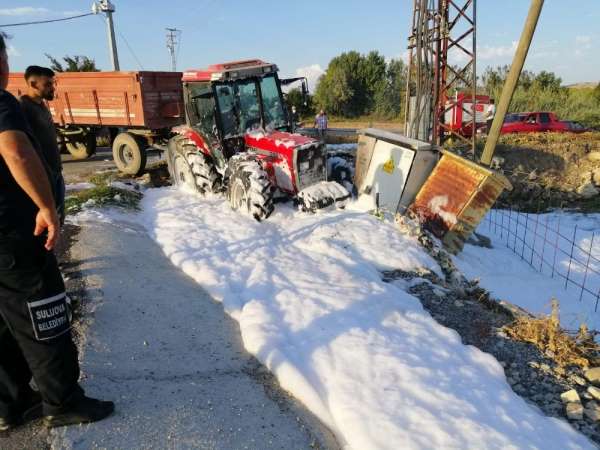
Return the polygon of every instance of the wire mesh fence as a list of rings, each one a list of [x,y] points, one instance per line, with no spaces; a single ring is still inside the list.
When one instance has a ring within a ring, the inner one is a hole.
[[[565,289],[577,289],[579,301],[593,302],[594,310],[597,313],[600,297],[600,235],[597,239],[595,231],[586,229],[566,219],[560,214],[533,214],[520,212],[509,209],[492,209],[484,220],[481,229],[494,234],[498,240],[535,270],[563,282]]]

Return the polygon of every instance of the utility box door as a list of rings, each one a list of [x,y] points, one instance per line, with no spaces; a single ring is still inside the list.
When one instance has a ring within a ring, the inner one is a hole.
[[[375,145],[369,168],[361,186],[360,195],[366,195],[371,196],[374,202],[376,197],[376,193],[379,192],[379,204],[380,208],[396,213],[413,161],[415,155],[415,151],[384,141],[378,140]]]

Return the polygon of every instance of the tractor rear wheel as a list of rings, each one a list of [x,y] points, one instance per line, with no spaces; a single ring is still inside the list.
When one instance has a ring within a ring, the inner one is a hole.
[[[258,161],[251,159],[246,159],[238,161],[234,161],[232,165],[227,190],[227,198],[233,210],[250,214],[258,221],[262,221],[270,216],[274,209],[273,202],[273,188],[266,173]]]

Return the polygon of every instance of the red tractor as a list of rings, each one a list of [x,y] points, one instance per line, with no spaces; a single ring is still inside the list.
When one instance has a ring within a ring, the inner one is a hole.
[[[258,221],[265,219],[273,212],[273,197],[283,194],[295,198],[304,210],[312,210],[334,204],[341,205],[350,195],[346,189],[334,181],[327,181],[327,158],[325,144],[317,140],[291,132],[293,124],[285,106],[277,66],[260,60],[248,60],[208,66],[207,69],[186,71],[183,75],[183,92],[187,123],[172,130],[178,134],[169,141],[167,158],[171,175],[177,185],[185,185],[199,193],[226,192],[231,208],[249,213]]]

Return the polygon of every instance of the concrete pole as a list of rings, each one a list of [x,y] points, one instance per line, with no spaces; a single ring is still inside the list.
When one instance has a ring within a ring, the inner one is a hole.
[[[102,11],[105,14],[106,18],[108,41],[112,65],[114,71],[119,71],[120,69],[117,50],[112,14],[115,10],[114,5],[108,0],[101,0],[98,2],[95,1],[92,5],[92,11],[95,15]]]
[[[500,134],[501,129],[525,62],[532,39],[544,4],[544,0],[532,0],[528,15],[525,24],[507,79],[503,88],[500,100],[497,105],[497,109],[485,146],[480,162],[485,165],[490,165]]]

